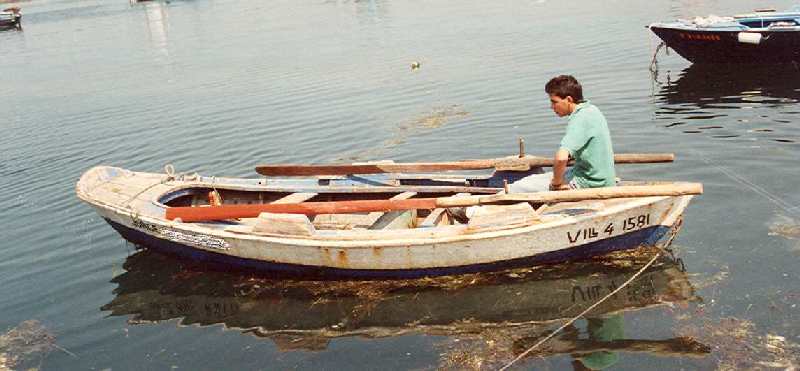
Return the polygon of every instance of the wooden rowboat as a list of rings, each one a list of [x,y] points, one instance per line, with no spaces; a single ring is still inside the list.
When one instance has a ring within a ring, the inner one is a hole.
[[[469,176],[444,174],[429,175],[388,173],[357,176],[322,176],[303,178],[226,178],[137,172],[101,165],[85,172],[77,184],[77,196],[89,204],[126,239],[141,246],[202,260],[208,260],[242,268],[318,276],[405,277],[452,274],[575,259],[612,251],[668,242],[680,224],[681,217],[693,194],[702,193],[700,184],[680,183],[632,183],[603,189],[498,195],[504,182],[542,170],[535,168],[519,172]],[[468,220],[456,218],[446,211],[448,207],[473,205],[467,209]]]

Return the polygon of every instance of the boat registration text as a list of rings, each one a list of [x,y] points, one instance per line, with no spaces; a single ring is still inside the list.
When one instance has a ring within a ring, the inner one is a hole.
[[[604,226],[596,227],[582,228],[575,231],[566,231],[567,238],[570,244],[609,237],[616,233],[621,234],[644,228],[650,225],[650,213],[642,214],[626,218],[620,221],[611,222]]]

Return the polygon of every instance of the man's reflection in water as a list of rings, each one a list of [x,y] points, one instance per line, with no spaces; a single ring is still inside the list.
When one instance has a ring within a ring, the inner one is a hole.
[[[608,316],[591,318],[587,318],[587,331],[590,340],[598,342],[610,342],[624,337],[624,323],[622,313]],[[572,363],[574,370],[603,370],[613,365],[617,362],[619,357],[617,353],[606,351],[598,351],[583,355],[572,354],[575,359]]]

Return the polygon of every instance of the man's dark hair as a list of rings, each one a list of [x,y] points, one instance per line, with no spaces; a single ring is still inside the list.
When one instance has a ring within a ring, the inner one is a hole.
[[[555,95],[563,99],[570,95],[576,103],[580,103],[584,101],[582,92],[582,88],[579,82],[571,75],[560,75],[551,79],[545,86],[545,91],[550,95]]]

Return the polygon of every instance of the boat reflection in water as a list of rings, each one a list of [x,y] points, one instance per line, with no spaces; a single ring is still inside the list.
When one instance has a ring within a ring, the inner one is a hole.
[[[796,84],[800,71],[793,66],[738,66],[728,65],[708,66],[695,64],[683,70],[673,82],[668,75],[666,81],[659,81],[660,89],[656,96],[658,109],[656,113],[660,120],[668,120],[667,128],[678,130],[691,134],[705,133],[713,138],[744,138],[750,140],[764,140],[788,143],[797,142],[797,135],[792,125],[798,113],[795,105],[800,99],[800,91]]]
[[[743,103],[749,104],[758,103],[770,105],[793,104],[800,100],[800,92],[796,83],[800,74],[800,70],[794,66],[752,66],[720,65],[711,66],[705,65],[691,65],[680,73],[673,82],[672,76],[667,76],[665,81],[661,81],[661,88],[657,96],[661,103],[672,105],[691,104],[701,108],[708,106],[716,108],[728,108],[739,109]]]
[[[102,308],[115,316],[130,316],[129,322],[137,324],[179,319],[180,325],[203,325],[224,324],[227,328],[270,339],[282,350],[324,350],[332,339],[344,337],[382,338],[412,333],[460,337],[479,336],[489,329],[509,340],[508,350],[519,354],[536,339],[545,335],[564,320],[577,315],[621,285],[655,255],[655,250],[637,249],[577,263],[456,276],[397,281],[312,281],[282,280],[233,274],[201,267],[145,250],[128,257],[124,265],[126,272],[114,278],[116,297]],[[708,353],[708,348],[689,339],[643,340],[627,340],[592,330],[607,328],[604,332],[614,335],[621,324],[621,312],[668,304],[698,300],[679,259],[663,255],[637,279],[594,309],[589,316],[589,340],[572,339],[569,331],[555,338],[535,356],[567,353],[584,357],[592,353],[614,351],[654,351],[668,354],[693,355]]]

